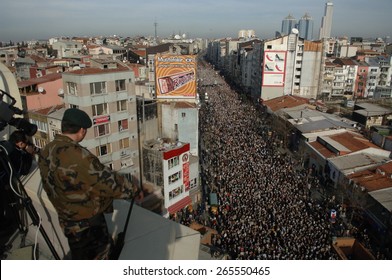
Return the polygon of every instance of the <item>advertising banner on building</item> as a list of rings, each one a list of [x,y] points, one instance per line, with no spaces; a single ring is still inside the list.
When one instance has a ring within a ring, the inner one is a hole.
[[[263,74],[263,86],[280,87],[284,86],[285,77],[286,57],[286,51],[265,51],[264,53]]]
[[[157,54],[155,57],[155,69],[156,91],[157,98],[195,98],[196,94],[196,55],[163,55]]]
[[[190,180],[189,176],[190,170],[189,156],[188,153],[184,153],[182,157],[183,167],[183,183],[185,187],[185,190],[186,192],[190,190]]]
[[[93,119],[93,123],[94,125],[99,124],[107,123],[110,122],[110,117],[108,114],[107,116],[103,116],[97,117]]]

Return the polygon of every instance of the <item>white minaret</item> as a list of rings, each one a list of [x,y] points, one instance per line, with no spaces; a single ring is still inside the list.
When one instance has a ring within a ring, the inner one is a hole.
[[[332,21],[333,7],[333,3],[331,2],[327,2],[325,6],[325,14],[322,19],[320,30],[319,39],[328,38],[332,37],[331,36]]]

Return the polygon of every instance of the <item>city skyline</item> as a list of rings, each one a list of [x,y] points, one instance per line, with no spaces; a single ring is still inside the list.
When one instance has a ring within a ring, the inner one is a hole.
[[[233,0],[214,2],[202,0],[196,2],[173,0],[164,3],[156,0],[142,2],[119,0],[115,1],[97,0],[74,1],[76,0],[58,1],[40,0],[32,1],[20,0],[16,1],[4,0],[0,14],[0,42],[38,40],[61,36],[109,36],[116,35],[124,37],[142,36],[154,36],[155,30],[154,23],[157,23],[157,35],[162,38],[175,34],[186,34],[191,38],[211,38],[236,37],[239,31],[245,29],[255,30],[256,36],[263,39],[274,38],[276,31],[280,31],[282,20],[290,14],[298,20],[307,13],[314,19],[314,37],[317,38],[326,2],[332,2],[334,7],[331,36],[336,37],[342,36],[372,38],[391,36],[389,27],[392,21],[387,12],[392,10],[392,1],[388,0],[336,0],[332,1],[320,0],[277,0],[273,2],[273,6],[266,1],[252,0],[239,1]]]

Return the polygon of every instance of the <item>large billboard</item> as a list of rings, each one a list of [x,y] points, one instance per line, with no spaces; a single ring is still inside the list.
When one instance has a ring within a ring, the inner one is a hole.
[[[155,69],[156,91],[157,98],[196,98],[196,55],[163,55],[157,54],[155,57]]]
[[[284,86],[285,77],[286,57],[286,51],[264,51],[263,78],[263,86],[280,87]]]

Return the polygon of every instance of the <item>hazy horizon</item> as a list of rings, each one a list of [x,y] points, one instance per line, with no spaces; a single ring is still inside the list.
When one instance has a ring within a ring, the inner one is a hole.
[[[188,38],[211,38],[236,37],[239,31],[243,29],[255,30],[256,36],[263,39],[275,37],[275,31],[280,31],[282,20],[290,14],[298,20],[307,13],[313,18],[314,24],[313,38],[317,40],[321,21],[327,0],[276,0],[272,2],[259,0],[196,1],[172,0],[164,2],[155,0],[141,2],[121,0],[108,1],[100,0],[86,0],[82,1],[68,0],[60,0],[56,1],[44,0],[29,1],[25,0],[3,0],[0,16],[0,41],[4,42],[13,41],[18,42],[22,41],[46,39],[62,36],[109,36],[116,35],[124,37],[145,36],[154,36],[155,32],[154,22],[157,22],[157,34],[161,39],[174,34],[187,34]],[[334,3],[332,29],[331,36],[336,37],[342,36],[372,38],[380,37],[384,38],[391,35],[390,27],[392,20],[388,12],[392,10],[392,0],[335,0],[330,2]]]

